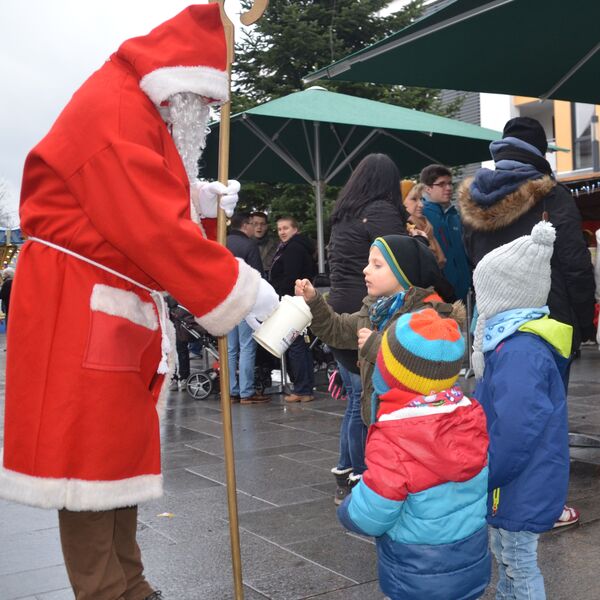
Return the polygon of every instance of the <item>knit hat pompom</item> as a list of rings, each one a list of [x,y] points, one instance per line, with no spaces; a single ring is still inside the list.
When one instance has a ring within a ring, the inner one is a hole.
[[[551,282],[551,260],[556,232],[550,222],[540,222],[533,227],[531,235],[522,236],[493,250],[484,256],[475,269],[473,279],[479,316],[488,318],[505,311],[520,308],[534,308],[546,306]]]
[[[533,243],[540,245],[552,247],[556,238],[556,231],[552,224],[547,221],[541,221],[534,226],[531,233],[531,239]]]
[[[385,331],[377,359],[373,382],[375,391],[379,396],[394,388],[408,389],[426,395],[439,392],[452,386],[458,378],[465,350],[465,343],[457,323],[453,319],[440,317],[434,309],[425,309],[418,312],[403,315]]]

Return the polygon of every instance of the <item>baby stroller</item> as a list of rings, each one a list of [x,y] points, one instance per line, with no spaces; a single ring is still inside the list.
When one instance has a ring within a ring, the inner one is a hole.
[[[200,344],[204,366],[209,365],[211,366],[201,371],[190,374],[186,381],[187,385],[187,393],[195,400],[205,400],[210,394],[219,392],[220,380],[219,382],[220,375],[219,356],[216,339],[207,333],[198,334],[197,332],[191,333]],[[270,369],[266,375],[264,368],[257,362],[255,369],[255,388],[258,393],[263,393],[266,388],[271,386]]]
[[[200,344],[204,366],[209,365],[211,366],[201,371],[190,374],[187,380],[187,393],[195,400],[203,400],[209,396],[214,390],[218,389],[219,381],[219,355],[216,344],[216,339],[208,334],[207,332],[201,333],[191,330],[190,333]]]

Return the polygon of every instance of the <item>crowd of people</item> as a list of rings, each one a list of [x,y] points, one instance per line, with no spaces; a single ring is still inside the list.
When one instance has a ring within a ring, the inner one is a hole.
[[[331,214],[331,235],[327,249],[330,289],[323,295],[313,287],[314,264],[311,245],[290,216],[277,219],[278,245],[267,240],[267,215],[258,213],[259,235],[249,213],[238,216],[246,224],[244,244],[272,258],[269,278],[279,295],[296,293],[304,298],[312,313],[311,331],[332,349],[348,399],[341,426],[338,463],[331,469],[337,485],[334,499],[342,524],[351,530],[378,538],[381,589],[391,598],[479,598],[489,583],[491,554],[496,558],[499,573],[498,598],[545,598],[543,579],[537,563],[537,544],[540,532],[577,522],[579,511],[566,505],[569,468],[566,401],[570,365],[582,340],[594,340],[595,286],[591,258],[582,234],[579,213],[568,191],[557,183],[544,156],[548,146],[540,123],[520,116],[507,122],[502,140],[490,145],[496,170],[482,169],[461,184],[455,205],[453,172],[442,164],[424,167],[418,181],[402,180],[391,158],[377,153],[364,158],[341,190]],[[312,364],[302,335],[287,354],[294,377],[294,393],[285,397],[286,402],[313,400]],[[477,386],[472,400],[455,384],[464,363],[466,345],[472,343]],[[474,339],[467,339],[465,300],[472,292],[476,301]],[[426,557],[415,572],[413,560]]]
[[[545,155],[548,146],[542,126],[532,118],[518,117],[507,122],[501,139],[490,146],[496,169],[482,169],[461,184],[455,205],[453,171],[438,163],[424,168],[418,181],[401,181],[398,167],[388,155],[365,156],[339,194],[332,213],[328,254],[330,289],[325,296],[315,289],[314,246],[293,216],[277,216],[274,236],[265,213],[234,213],[240,184],[197,180],[211,106],[229,98],[225,38],[217,4],[192,5],[145,36],[128,40],[74,95],[45,138],[29,153],[24,170],[20,225],[27,237],[16,274],[3,272],[2,309],[9,315],[7,377],[0,497],[58,511],[61,545],[69,580],[77,598],[155,600],[164,597],[146,579],[137,540],[137,504],[162,495],[160,421],[176,349],[179,358],[174,383],[181,390],[190,370],[188,346],[193,330],[228,338],[231,400],[258,405],[271,399],[256,389],[255,364],[261,360],[251,332],[275,310],[282,295],[301,295],[312,311],[312,331],[332,348],[348,398],[341,426],[334,499],[341,523],[351,531],[376,537],[381,588],[391,600],[476,600],[489,585],[492,555],[498,566],[497,598],[543,600],[546,594],[536,551],[540,532],[578,521],[578,511],[565,505],[569,478],[567,403],[569,368],[581,342],[595,338],[593,269],[573,199],[554,177]],[[314,366],[305,336],[299,335],[287,352],[293,388],[285,403],[314,401]],[[477,384],[472,399],[456,384],[470,343]],[[214,241],[219,208],[232,218],[226,249]],[[465,300],[475,290],[474,340],[467,339]],[[156,253],[157,239],[169,244],[169,253]]]

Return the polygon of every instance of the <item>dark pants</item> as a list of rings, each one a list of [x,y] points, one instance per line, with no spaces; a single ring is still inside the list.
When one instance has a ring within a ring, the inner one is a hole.
[[[287,354],[292,377],[294,394],[301,395],[312,395],[314,386],[314,372],[312,354],[302,335],[300,335],[294,341],[288,349]]]
[[[137,506],[103,511],[85,511],[77,512],[66,510],[59,510],[59,528],[63,554],[69,579],[77,600],[143,600],[154,592],[143,576],[143,567],[140,550],[136,542],[137,519]]]
[[[178,379],[182,380],[186,380],[190,375],[190,361],[188,345],[188,341],[176,341],[176,349],[178,357]]]

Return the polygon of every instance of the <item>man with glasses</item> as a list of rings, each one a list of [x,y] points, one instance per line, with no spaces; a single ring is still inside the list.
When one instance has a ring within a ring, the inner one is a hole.
[[[462,239],[462,227],[459,214],[452,202],[453,191],[452,174],[448,168],[442,165],[432,164],[422,170],[420,176],[420,182],[424,184],[423,213],[432,225],[435,237],[445,254],[447,261],[443,271],[444,275],[454,288],[456,297],[464,300],[471,285],[471,270],[467,258]]]

